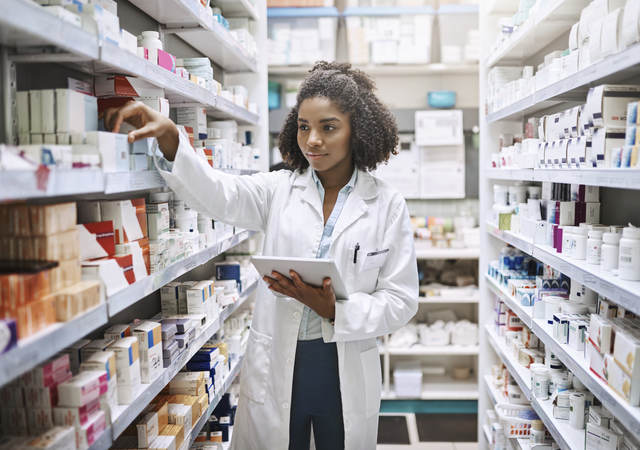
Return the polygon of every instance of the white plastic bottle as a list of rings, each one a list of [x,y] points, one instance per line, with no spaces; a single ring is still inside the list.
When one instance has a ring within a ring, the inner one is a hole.
[[[624,228],[619,244],[619,275],[621,279],[633,281],[640,281],[640,229],[638,228],[629,226]]]
[[[618,268],[619,252],[619,244],[621,236],[620,234],[608,232],[603,234],[603,239],[601,263],[602,269],[606,271],[612,271]]]
[[[587,248],[586,261],[589,264],[599,265],[601,260],[602,243],[602,238],[603,232],[596,230],[591,230],[588,234]]]
[[[142,31],[140,38],[140,46],[148,49],[149,56],[149,60],[155,64],[157,64],[158,58],[158,49],[163,50],[163,46],[162,42],[159,38],[159,32],[155,31]]]

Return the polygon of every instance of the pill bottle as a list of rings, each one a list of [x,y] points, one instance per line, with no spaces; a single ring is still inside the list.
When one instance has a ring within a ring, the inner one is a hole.
[[[619,266],[619,274],[620,278],[625,280],[636,281],[640,280],[640,228],[631,227],[625,227],[622,233],[622,237],[619,242],[619,258],[618,262]]]
[[[618,268],[619,252],[619,244],[621,237],[619,233],[603,233],[603,242],[601,252],[601,266],[604,271],[612,271]]]
[[[596,230],[592,230],[588,232],[587,248],[586,261],[588,264],[599,265],[601,261],[602,241],[603,232]]]

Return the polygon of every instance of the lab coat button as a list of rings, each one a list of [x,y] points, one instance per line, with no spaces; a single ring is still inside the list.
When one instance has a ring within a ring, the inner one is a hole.
[[[283,409],[289,409],[289,404],[285,402],[285,403],[282,404]]]
[[[301,315],[299,312],[294,312],[293,314],[293,318],[296,320],[300,319]]]
[[[293,358],[287,358],[287,363],[288,365],[292,365],[294,362]]]

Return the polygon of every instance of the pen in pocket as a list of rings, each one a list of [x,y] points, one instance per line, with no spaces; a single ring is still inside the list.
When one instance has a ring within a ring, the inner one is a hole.
[[[357,255],[360,248],[359,243],[356,243],[355,249],[354,252],[354,256],[353,263],[356,264],[357,262]]]

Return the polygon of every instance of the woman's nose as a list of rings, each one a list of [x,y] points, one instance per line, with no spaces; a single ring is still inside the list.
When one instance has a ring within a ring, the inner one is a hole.
[[[316,131],[311,130],[309,134],[308,142],[307,142],[309,146],[319,147],[322,143],[319,133],[315,132]]]

